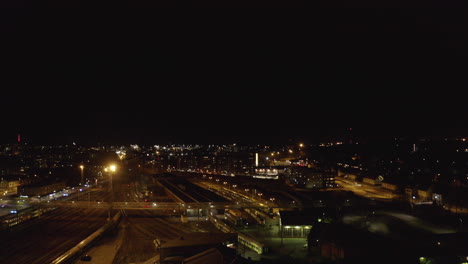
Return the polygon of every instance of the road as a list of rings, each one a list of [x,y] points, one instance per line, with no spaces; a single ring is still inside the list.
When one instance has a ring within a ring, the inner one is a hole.
[[[379,186],[375,186],[364,184],[356,184],[354,181],[346,179],[342,177],[336,177],[335,182],[344,190],[351,191],[357,195],[363,197],[370,199],[380,200],[385,201],[396,199],[398,199],[400,196],[394,193]]]

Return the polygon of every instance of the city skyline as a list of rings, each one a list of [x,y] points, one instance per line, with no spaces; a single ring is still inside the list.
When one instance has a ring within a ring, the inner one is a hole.
[[[39,131],[35,126],[23,126],[19,129],[5,129],[0,133],[1,137],[0,144],[6,144],[17,143],[20,134],[21,142],[36,145],[74,144],[82,145],[115,144],[119,145],[138,144],[148,145],[157,144],[230,144],[236,143],[242,145],[294,145],[299,143],[314,144],[321,142],[342,141],[354,140],[363,142],[385,140],[396,138],[416,139],[425,138],[432,138],[436,139],[460,137],[468,137],[468,129],[464,128],[414,128],[410,129],[396,128],[383,128],[347,127],[337,128],[285,127],[259,133],[248,133],[244,130],[232,130],[221,133],[216,133],[206,128],[162,127],[133,127],[131,123],[121,122],[119,126],[94,126],[89,130],[80,128],[80,124],[87,122],[83,120],[77,126],[61,127],[56,124],[50,125],[46,128],[40,127]]]

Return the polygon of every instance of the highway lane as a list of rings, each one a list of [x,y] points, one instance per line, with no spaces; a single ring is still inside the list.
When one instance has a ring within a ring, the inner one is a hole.
[[[354,182],[346,179],[342,177],[335,177],[335,181],[342,189],[354,192],[355,194],[369,199],[386,200],[391,200],[399,198],[400,196],[394,193],[379,186],[375,186],[364,184],[357,184]]]

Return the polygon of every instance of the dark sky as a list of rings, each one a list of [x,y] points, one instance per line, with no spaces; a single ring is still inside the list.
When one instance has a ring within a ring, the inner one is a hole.
[[[359,133],[365,135],[427,134],[434,135],[466,133],[468,114],[464,92],[467,87],[467,51],[466,18],[457,9],[327,9],[298,14],[260,11],[223,14],[202,13],[198,16],[176,13],[118,17],[84,22],[79,13],[59,17],[39,16],[25,12],[10,16],[9,24],[1,26],[7,39],[2,58],[3,85],[1,100],[1,121],[0,142],[11,142],[19,131],[32,143],[56,143],[76,141],[85,143],[232,142],[271,142],[277,140],[315,139],[346,133],[346,128],[352,127]]]

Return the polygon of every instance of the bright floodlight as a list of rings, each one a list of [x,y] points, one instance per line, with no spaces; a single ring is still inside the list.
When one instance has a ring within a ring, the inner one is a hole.
[[[84,166],[82,165],[80,165],[80,169],[84,169]]]
[[[115,172],[116,170],[116,166],[114,165],[112,165],[109,167],[112,172]]]

